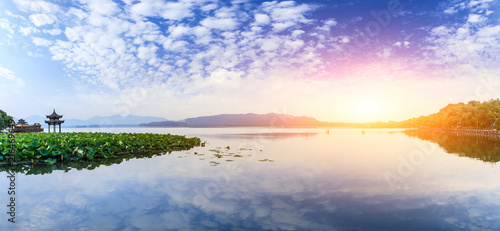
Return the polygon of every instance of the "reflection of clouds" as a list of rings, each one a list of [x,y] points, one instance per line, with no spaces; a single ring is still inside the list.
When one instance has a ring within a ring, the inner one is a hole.
[[[150,171],[150,182],[145,178],[133,178],[128,171],[140,171],[136,168],[132,169],[124,168],[112,175],[104,175],[92,180],[107,182],[113,178],[117,178],[118,185],[111,186],[114,190],[103,189],[94,193],[89,189],[81,190],[88,185],[74,180],[58,187],[58,192],[51,194],[45,192],[39,196],[37,188],[30,189],[29,196],[34,198],[40,196],[45,198],[42,202],[31,200],[28,224],[37,224],[38,228],[47,230],[59,227],[65,222],[71,227],[80,227],[85,230],[109,230],[121,228],[128,230],[138,229],[147,230],[163,230],[167,229],[196,230],[218,227],[251,227],[256,229],[289,230],[333,230],[336,226],[335,222],[350,216],[368,220],[371,212],[379,212],[400,221],[408,220],[411,214],[406,212],[417,210],[436,212],[434,207],[443,208],[434,215],[441,217],[453,227],[489,228],[483,225],[478,226],[479,222],[488,223],[488,219],[498,219],[498,207],[487,207],[485,202],[471,201],[471,196],[450,195],[450,193],[438,195],[445,204],[438,205],[433,199],[414,197],[408,195],[380,196],[363,201],[356,197],[358,192],[343,193],[341,187],[350,187],[346,185],[339,185],[327,180],[318,183],[318,179],[300,179],[293,181],[293,177],[300,178],[300,174],[290,172],[268,171],[266,175],[277,174],[272,177],[262,177],[261,172],[255,172],[246,177],[235,177],[222,188],[217,188],[209,203],[200,205],[193,204],[194,188],[212,182],[211,178],[192,178],[195,174],[176,177],[159,175]],[[92,178],[94,171],[77,172],[83,176],[75,178],[84,181],[88,178]],[[326,218],[332,219],[329,223],[323,223]],[[51,176],[44,176],[45,180],[50,181]],[[317,214],[322,214],[322,218],[318,220]],[[422,217],[416,221],[426,221]],[[459,218],[449,217],[450,214]],[[104,185],[98,183],[99,188]]]

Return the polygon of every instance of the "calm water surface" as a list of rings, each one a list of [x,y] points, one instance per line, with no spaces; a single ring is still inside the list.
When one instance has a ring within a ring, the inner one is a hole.
[[[92,170],[55,170],[49,175],[16,175],[16,224],[8,222],[7,206],[9,202],[7,173],[2,171],[0,181],[0,203],[5,204],[0,220],[0,230],[500,230],[500,168],[497,163],[500,152],[495,152],[499,141],[454,135],[428,135],[398,130],[365,130],[364,134],[358,129],[334,129],[327,134],[325,129],[214,128],[195,129],[191,128],[112,128],[108,129],[67,129],[66,131],[141,132],[183,134],[200,137],[207,146],[145,159],[133,159],[109,166],[101,166]]]

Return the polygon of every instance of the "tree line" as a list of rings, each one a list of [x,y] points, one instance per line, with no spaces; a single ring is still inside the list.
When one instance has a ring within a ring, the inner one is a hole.
[[[8,126],[8,121],[11,119],[13,119],[13,117],[6,114],[8,113],[4,112],[6,111],[0,110],[0,130],[2,130]]]
[[[485,102],[473,101],[466,103],[449,104],[445,107],[439,110],[439,112],[426,116],[422,116],[404,121],[400,122],[402,127],[418,127],[422,126],[435,127],[464,128],[498,129],[500,128],[500,99],[493,99]]]

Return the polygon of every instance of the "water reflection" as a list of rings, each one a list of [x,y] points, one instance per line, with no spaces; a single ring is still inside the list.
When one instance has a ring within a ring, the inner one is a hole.
[[[142,154],[137,154],[133,156],[126,156],[122,158],[113,158],[86,160],[81,160],[73,162],[57,162],[54,164],[29,164],[7,165],[9,164],[0,165],[0,172],[7,172],[7,171],[24,174],[25,175],[40,175],[49,174],[56,170],[61,170],[67,172],[73,169],[78,171],[83,170],[93,170],[99,167],[104,166],[109,166],[122,163],[124,161],[128,161],[132,159],[149,158],[156,156],[160,156],[166,153],[144,153]]]
[[[307,138],[311,138],[318,135],[318,132],[266,132],[262,133],[252,133],[230,134],[219,134],[212,135],[210,136],[220,138],[235,139],[259,139],[274,140],[287,139],[297,137]]]
[[[416,130],[407,130],[403,132],[410,137],[416,137],[420,139],[430,141],[436,143],[448,153],[455,154],[459,156],[472,158],[487,162],[495,163],[500,161],[500,139],[495,137],[478,135],[470,135],[458,133],[441,131],[431,131],[418,129]]]
[[[500,230],[500,184],[497,179],[500,174],[500,167],[447,154],[436,148],[436,152],[415,169],[414,174],[403,179],[408,188],[392,192],[383,177],[383,172],[390,171],[397,173],[401,157],[405,157],[419,147],[406,134],[367,130],[364,136],[360,130],[331,130],[328,136],[323,130],[313,136],[285,135],[286,139],[268,139],[256,140],[250,136],[246,139],[211,135],[220,134],[219,130],[213,130],[200,138],[207,141],[207,146],[169,154],[128,160],[118,164],[100,165],[92,169],[83,167],[78,171],[64,171],[52,170],[51,174],[39,175],[18,174],[18,222],[13,226],[0,216],[0,230],[365,230]],[[4,175],[0,180],[0,186],[8,186],[8,180]],[[227,134],[244,134],[242,130],[235,129]],[[211,160],[220,162],[216,167],[210,165]],[[3,192],[0,202],[7,202]],[[424,142],[429,145],[438,146],[430,142]],[[288,130],[283,133],[297,133]],[[263,162],[258,160],[276,160]]]

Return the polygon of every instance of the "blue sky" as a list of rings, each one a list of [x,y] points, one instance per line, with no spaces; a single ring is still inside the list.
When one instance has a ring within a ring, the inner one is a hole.
[[[321,120],[355,122],[401,120],[432,113],[449,103],[476,100],[482,101],[500,97],[500,61],[500,1],[484,0],[444,1],[319,1],[179,0],[175,1],[155,0],[114,0],[47,1],[7,0],[0,3],[0,108],[17,117],[49,114],[54,107],[68,118],[86,119],[96,115],[100,116],[129,114],[159,116],[174,120],[197,116],[227,113],[266,113],[270,112],[312,116]]]

